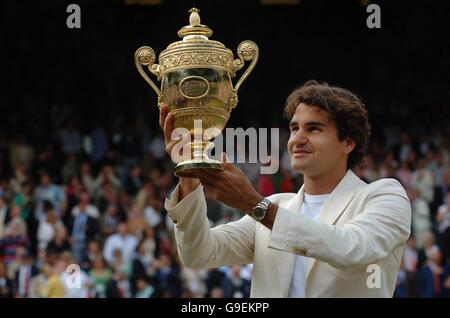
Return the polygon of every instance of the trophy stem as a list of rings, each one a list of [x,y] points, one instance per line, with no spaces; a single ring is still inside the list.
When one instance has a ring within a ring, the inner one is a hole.
[[[200,142],[194,141],[190,143],[191,149],[192,157],[194,161],[205,160],[209,159],[207,155],[206,154],[206,149],[208,146],[209,143],[211,143],[206,141]]]
[[[212,142],[206,141],[192,141],[190,144],[192,156],[191,160],[180,162],[175,168],[174,172],[175,176],[192,178],[192,173],[199,169],[203,169],[224,170],[223,163],[217,160],[209,158],[206,153],[206,150],[214,145]]]

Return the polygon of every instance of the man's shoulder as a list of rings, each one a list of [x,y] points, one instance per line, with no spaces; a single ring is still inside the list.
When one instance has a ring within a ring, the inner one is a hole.
[[[358,191],[360,195],[374,196],[383,195],[398,195],[402,196],[407,197],[406,191],[402,185],[397,179],[391,178],[383,178],[368,184],[364,184]]]

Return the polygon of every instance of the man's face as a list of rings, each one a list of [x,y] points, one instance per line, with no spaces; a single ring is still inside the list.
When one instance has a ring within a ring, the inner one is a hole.
[[[41,178],[41,185],[45,187],[47,187],[49,185],[50,181],[48,175],[43,175]]]
[[[288,149],[293,170],[303,174],[308,177],[315,177],[323,175],[335,169],[346,168],[348,155],[354,147],[354,143],[350,141],[339,141],[337,128],[327,112],[319,108],[302,103],[300,103],[293,116],[290,123],[290,137],[288,141]]]
[[[119,235],[124,236],[127,234],[127,225],[124,223],[120,223],[118,226],[118,231]]]

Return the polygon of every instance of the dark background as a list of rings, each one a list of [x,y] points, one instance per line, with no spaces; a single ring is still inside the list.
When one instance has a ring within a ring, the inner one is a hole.
[[[450,66],[448,32],[450,28],[448,1],[377,1],[381,8],[381,29],[369,29],[366,25],[366,6],[359,1],[300,1],[300,5],[268,6],[256,1],[162,1],[160,5],[127,5],[122,1],[76,1],[81,7],[81,29],[67,29],[66,24],[66,7],[71,1],[50,0],[46,1],[17,1],[7,0],[0,3],[0,64],[2,75],[0,100],[1,110],[1,125],[8,135],[20,129],[33,132],[33,123],[42,121],[51,127],[49,112],[64,105],[77,111],[74,115],[85,130],[95,123],[109,124],[119,116],[121,123],[125,123],[135,116],[144,116],[149,126],[158,130],[155,94],[140,76],[134,66],[133,55],[136,49],[143,45],[150,45],[158,54],[169,44],[180,39],[175,35],[181,27],[188,24],[188,11],[193,5],[200,9],[202,22],[215,31],[211,39],[221,41],[234,52],[242,40],[251,39],[260,46],[260,59],[254,71],[241,88],[239,105],[232,114],[229,126],[279,126],[284,100],[291,90],[308,79],[317,79],[349,88],[361,95],[368,106],[376,134],[387,119],[404,126],[420,124],[430,128],[445,124],[441,121],[448,112]]]

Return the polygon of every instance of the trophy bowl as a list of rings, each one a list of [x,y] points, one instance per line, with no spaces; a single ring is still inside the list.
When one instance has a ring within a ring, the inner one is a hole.
[[[183,40],[172,43],[159,54],[159,64],[154,64],[156,57],[154,50],[148,46],[144,46],[138,49],[135,54],[135,64],[140,74],[158,95],[158,105],[166,104],[174,117],[174,129],[181,128],[189,130],[191,141],[188,145],[190,151],[189,158],[177,164],[174,171],[175,175],[187,177],[193,171],[197,169],[213,169],[224,170],[223,164],[219,161],[208,157],[207,152],[213,145],[210,141],[222,132],[225,127],[232,110],[238,103],[237,92],[242,83],[253,69],[258,59],[259,51],[258,47],[253,41],[244,41],[238,46],[237,53],[238,58],[234,59],[233,52],[225,47],[222,43],[208,39],[212,34],[212,30],[200,22],[199,10],[192,8],[190,12],[189,24],[178,31],[178,35]],[[251,59],[251,63],[234,87],[231,78]],[[145,71],[144,67],[161,81],[160,88],[152,81]]]

